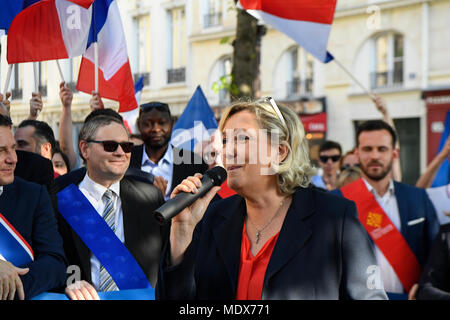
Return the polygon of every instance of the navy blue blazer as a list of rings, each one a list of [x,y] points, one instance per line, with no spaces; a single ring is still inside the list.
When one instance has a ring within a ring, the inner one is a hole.
[[[31,246],[35,257],[34,262],[24,266],[17,266],[24,268],[29,267],[29,272],[25,275],[20,277],[23,284],[26,299],[29,299],[43,292],[63,286],[66,278],[66,261],[63,249],[62,238],[58,232],[58,228],[52,205],[47,191],[45,187],[34,183],[28,182],[16,176],[12,184],[6,185],[0,198],[0,211],[11,224]]]
[[[397,201],[401,223],[400,231],[404,238],[407,242],[417,258],[420,265],[423,268],[426,262],[432,246],[435,237],[439,230],[439,225],[434,207],[431,202],[425,190],[420,188],[394,181],[394,190]],[[341,190],[334,190],[331,192],[342,196]]]
[[[300,188],[293,194],[293,200],[284,221],[266,271],[263,286],[262,299],[387,299],[383,289],[369,288],[371,273],[376,262],[367,234],[357,219],[355,204],[350,201],[313,188]],[[239,194],[225,199],[217,201],[210,205],[203,218],[197,225],[192,240],[181,263],[175,266],[169,266],[170,254],[168,245],[165,249],[161,263],[156,293],[158,299],[202,299],[231,300],[235,299],[238,281],[243,224],[246,213],[245,201]]]

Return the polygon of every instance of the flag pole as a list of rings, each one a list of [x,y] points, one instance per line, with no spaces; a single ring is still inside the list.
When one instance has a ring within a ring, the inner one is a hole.
[[[38,76],[39,78],[38,71],[38,66],[37,62],[33,62],[34,80],[34,91],[35,93],[39,93],[39,87]],[[36,117],[38,117],[40,112],[40,110],[37,110],[36,115]]]
[[[5,96],[6,99],[6,93],[9,87],[11,76],[13,67],[12,63],[11,65],[8,65],[7,73],[5,81],[3,93]]]
[[[373,95],[360,81],[346,68],[333,56],[333,61],[352,79],[369,97],[373,99],[374,97]]]
[[[98,94],[99,85],[98,80],[99,75],[98,74],[98,42],[95,42],[94,45],[94,50],[95,74],[95,90]]]
[[[58,71],[62,82],[65,82],[63,73],[62,72],[61,66],[60,65],[59,60],[55,60],[57,65]]]

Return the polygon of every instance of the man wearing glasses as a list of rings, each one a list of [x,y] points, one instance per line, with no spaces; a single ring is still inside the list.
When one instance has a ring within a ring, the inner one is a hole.
[[[153,185],[124,176],[129,166],[133,145],[130,141],[128,131],[120,120],[115,117],[100,115],[85,122],[79,134],[79,152],[85,163],[87,171],[85,175],[66,181],[58,195],[59,223],[64,242],[64,246],[69,265],[77,266],[73,271],[79,270],[80,276],[76,281],[68,281],[65,293],[72,299],[90,300],[99,298],[97,292],[117,291],[131,289],[146,289],[155,286],[161,249],[168,235],[167,227],[160,227],[151,213],[164,202],[162,193]]]
[[[342,153],[342,149],[339,143],[332,141],[326,141],[320,146],[319,153],[319,157],[318,161],[320,166],[323,171],[322,175],[315,175],[312,179],[312,183],[317,187],[327,190],[332,190],[336,189],[337,185],[337,178],[338,174],[339,166]]]
[[[146,172],[152,173],[155,177],[155,184],[163,183],[163,187],[166,191],[164,195],[167,201],[174,187],[181,183],[183,179],[196,173],[204,173],[208,168],[208,166],[201,157],[187,150],[180,149],[172,146],[170,142],[172,130],[174,124],[169,107],[166,103],[158,102],[150,102],[140,106],[140,111],[137,125],[142,137],[144,144],[133,149],[131,156],[130,167],[140,169]]]

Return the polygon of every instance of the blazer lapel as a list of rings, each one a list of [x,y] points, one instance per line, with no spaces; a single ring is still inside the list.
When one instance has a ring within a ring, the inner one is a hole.
[[[408,222],[409,220],[408,199],[409,198],[404,196],[403,187],[400,183],[394,182],[394,192],[396,197],[401,224],[400,231],[403,236],[408,243],[410,243],[408,238],[409,234]]]
[[[223,215],[224,219],[221,223],[217,223],[213,228],[213,236],[215,240],[218,251],[222,258],[227,270],[233,293],[237,291],[237,283],[238,279],[240,255],[242,235],[245,212],[245,203],[243,198],[239,196],[236,196],[236,201],[231,204]]]
[[[302,249],[310,237],[312,233],[311,229],[306,220],[314,211],[313,196],[308,188],[300,188],[294,193],[292,203],[287,213],[271,257],[265,274],[264,284],[266,285],[268,280],[274,275],[295,255]]]
[[[126,247],[132,247],[137,241],[136,235],[139,233],[135,231],[137,230],[133,230],[133,226],[136,227],[140,222],[136,221],[137,215],[131,213],[136,211],[133,207],[133,201],[130,201],[130,187],[129,183],[126,179],[122,179],[120,183],[120,194],[123,217],[124,237]]]

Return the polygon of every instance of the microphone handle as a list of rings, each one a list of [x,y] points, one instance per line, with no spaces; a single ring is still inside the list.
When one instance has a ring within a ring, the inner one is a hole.
[[[208,177],[208,179],[202,179],[202,185],[195,194],[191,193],[182,192],[178,194],[172,199],[169,200],[163,205],[154,211],[154,215],[160,224],[165,224],[184,209],[188,207],[192,204],[198,199],[204,196],[214,185],[214,180]]]

